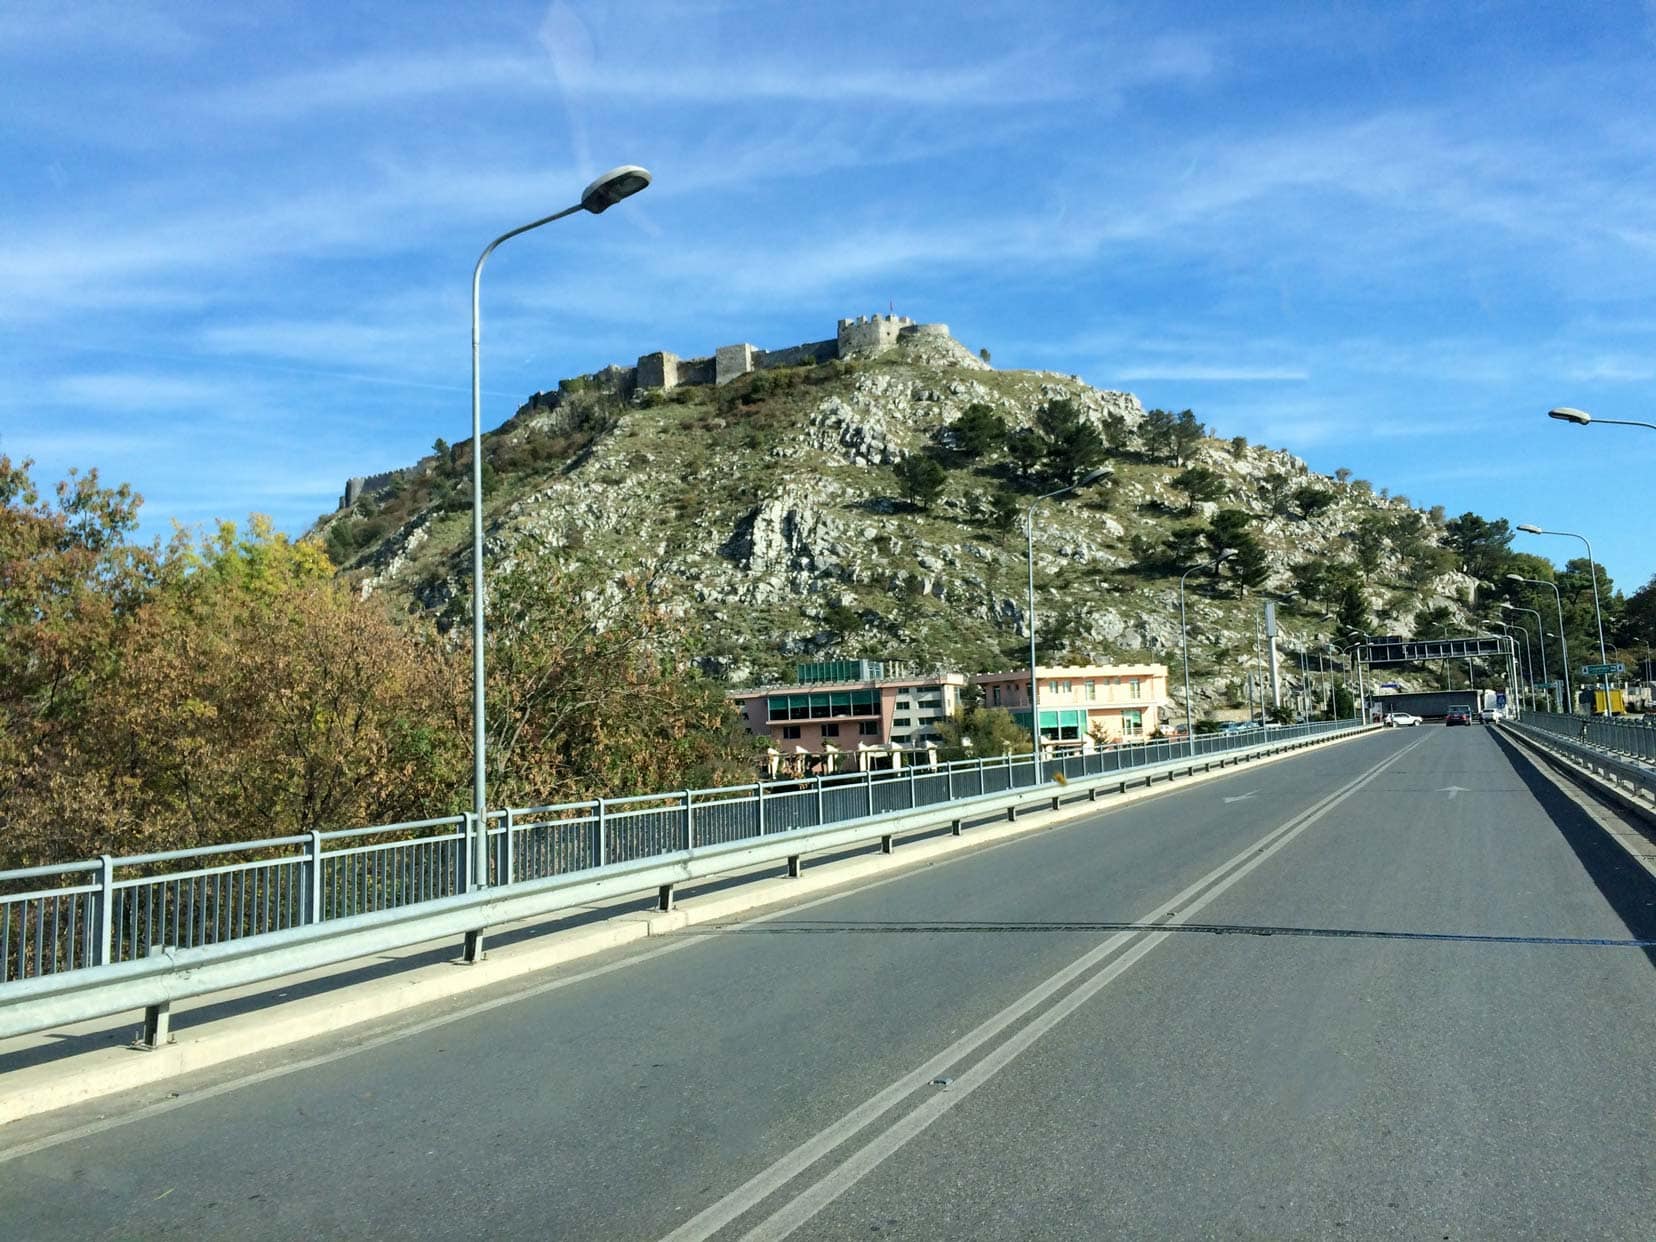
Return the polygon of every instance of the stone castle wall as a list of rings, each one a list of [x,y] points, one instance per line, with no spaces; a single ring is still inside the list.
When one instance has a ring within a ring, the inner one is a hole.
[[[685,360],[666,350],[640,356],[633,367],[611,365],[593,373],[559,381],[558,392],[537,392],[518,410],[519,415],[537,409],[556,409],[566,392],[604,390],[625,398],[640,390],[670,391],[685,386],[723,385],[752,372],[878,354],[911,337],[949,338],[949,327],[943,323],[915,324],[911,318],[889,314],[840,319],[834,338],[768,351],[743,343],[718,347],[713,355]],[[361,495],[382,492],[402,471],[348,480],[340,509],[350,508]]]
[[[356,476],[348,479],[338,507],[341,510],[349,508],[365,495],[376,495],[388,489],[392,483],[405,472],[399,469],[380,473],[372,476]]]

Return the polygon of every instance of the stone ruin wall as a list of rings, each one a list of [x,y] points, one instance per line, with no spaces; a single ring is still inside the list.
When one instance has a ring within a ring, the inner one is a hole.
[[[556,409],[564,393],[581,388],[608,391],[627,399],[640,389],[668,391],[685,386],[722,385],[751,372],[881,353],[909,337],[949,338],[948,324],[937,323],[917,324],[909,317],[888,314],[839,319],[835,338],[768,351],[743,343],[719,347],[712,356],[684,359],[666,350],[640,356],[633,367],[611,365],[593,373],[561,381],[556,392],[535,392],[517,412],[518,416],[537,409]],[[349,508],[361,495],[382,492],[402,471],[348,480],[340,508]]]

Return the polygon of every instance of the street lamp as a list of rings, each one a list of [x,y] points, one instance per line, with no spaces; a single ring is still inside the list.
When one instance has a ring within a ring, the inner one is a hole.
[[[1633,420],[1595,419],[1585,411],[1570,407],[1558,407],[1548,411],[1548,416],[1553,419],[1584,426],[1594,422],[1605,424],[1635,426],[1656,430],[1656,424]]]
[[[626,165],[606,172],[585,187],[577,204],[499,235],[485,247],[475,265],[472,283],[471,354],[472,406],[472,472],[473,670],[475,854],[472,871],[472,888],[484,885],[487,855],[484,628],[485,591],[482,506],[483,502],[483,469],[480,370],[480,287],[485,262],[496,248],[511,238],[583,210],[596,215],[651,184],[651,174],[639,166]]]
[[[1557,635],[1561,644],[1562,663],[1565,688],[1565,705],[1569,714],[1574,714],[1575,704],[1570,680],[1569,661],[1561,603],[1561,596],[1555,583],[1547,580],[1529,579],[1517,573],[1507,573],[1506,579],[1522,583],[1544,586],[1550,589],[1555,596],[1555,605],[1558,617],[1559,630]],[[1545,667],[1544,641],[1542,641],[1543,663]],[[1539,627],[1540,623],[1540,614],[1536,613]]]
[[[1367,723],[1366,694],[1360,648],[1367,644],[1366,635],[1355,629],[1349,629],[1346,637],[1355,637],[1358,641],[1342,650],[1342,657],[1348,651],[1356,653],[1354,661],[1358,673],[1359,691],[1357,706],[1357,716],[1360,722]]]
[[[1516,641],[1509,631],[1516,629],[1525,634],[1526,640],[1525,656],[1528,656],[1528,634],[1524,627],[1515,623],[1510,623],[1500,618],[1489,618],[1487,623],[1501,627],[1503,638],[1508,645],[1507,656],[1507,675],[1512,686],[1511,703],[1515,706],[1522,703],[1521,677],[1524,672],[1517,653]],[[1531,666],[1529,681],[1533,688],[1533,670]],[[1510,606],[1503,603],[1502,608]]]
[[[1220,552],[1214,560],[1187,569],[1180,577],[1179,590],[1183,661],[1183,673],[1186,714],[1187,754],[1194,756],[1194,738],[1188,643],[1188,627],[1186,622],[1185,583],[1189,574],[1199,569],[1210,568],[1216,572],[1219,565],[1235,556],[1237,549],[1227,548]]]
[[[1026,531],[1028,551],[1028,601],[1030,656],[1029,662],[1032,753],[1034,784],[1040,784],[1040,728],[1036,655],[1036,616],[1034,586],[1033,536],[1033,515],[1036,508],[1042,501],[1064,495],[1090,485],[1107,476],[1109,471],[1103,467],[1091,471],[1076,482],[1037,497],[1026,509]]]
[[[1547,686],[1548,704],[1551,709],[1553,694],[1546,659],[1544,636],[1544,623],[1539,610],[1518,606],[1504,600],[1501,605],[1502,609],[1527,613],[1535,617],[1536,623],[1537,645],[1540,651],[1543,675],[1543,683]],[[1529,633],[1526,627],[1524,631],[1526,636],[1526,653],[1531,665],[1531,680],[1533,689],[1533,654],[1529,649]],[[1517,576],[1508,574],[1509,578]]]
[[[1594,560],[1590,541],[1580,533],[1547,530],[1533,524],[1519,524],[1516,529],[1530,534],[1559,536],[1576,538],[1582,541],[1587,550],[1601,657],[1600,666],[1606,670],[1602,675],[1605,700],[1604,716],[1612,716],[1607,653],[1604,636]]]

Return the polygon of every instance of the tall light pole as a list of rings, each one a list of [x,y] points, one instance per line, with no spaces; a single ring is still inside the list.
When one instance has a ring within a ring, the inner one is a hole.
[[[1366,635],[1352,628],[1346,632],[1348,637],[1354,637],[1358,640],[1342,651],[1342,656],[1348,651],[1355,653],[1354,660],[1357,671],[1359,686],[1357,709],[1358,720],[1367,724],[1366,693],[1360,649],[1367,643]]]
[[[1656,431],[1656,424],[1634,420],[1596,419],[1584,411],[1570,407],[1558,407],[1548,411],[1548,416],[1553,419],[1583,426],[1594,423],[1643,427]]]
[[[1209,568],[1216,572],[1220,564],[1236,555],[1236,549],[1227,548],[1220,552],[1215,559],[1189,568],[1180,576],[1179,591],[1183,662],[1184,693],[1186,714],[1187,754],[1194,756],[1194,738],[1189,656],[1188,649],[1188,626],[1186,621],[1185,584],[1190,573]]]
[[[583,210],[596,215],[651,184],[651,175],[638,165],[616,167],[589,183],[577,204],[502,234],[487,245],[477,261],[472,280],[471,353],[472,427],[472,553],[474,780],[473,808],[477,846],[472,872],[472,887],[482,887],[485,877],[487,828],[485,663],[484,659],[485,607],[483,524],[483,466],[480,369],[480,283],[485,262],[496,248],[509,239]]]
[[[1522,695],[1521,676],[1523,672],[1517,653],[1516,641],[1509,632],[1515,628],[1526,635],[1526,657],[1527,655],[1527,630],[1516,623],[1510,623],[1500,618],[1488,618],[1489,624],[1501,627],[1503,637],[1508,645],[1507,658],[1507,675],[1509,679],[1509,688],[1514,691],[1510,698],[1514,705],[1521,703]],[[1533,670],[1529,675],[1529,681],[1533,687]]]
[[[1028,586],[1030,699],[1031,719],[1033,783],[1040,784],[1040,761],[1041,741],[1039,713],[1036,644],[1036,614],[1034,584],[1033,538],[1033,515],[1036,508],[1043,501],[1067,494],[1098,481],[1110,473],[1105,468],[1092,470],[1076,482],[1037,497],[1026,509],[1026,532],[1028,551]]]
[[[1575,705],[1570,678],[1568,649],[1561,603],[1561,595],[1555,583],[1545,580],[1529,579],[1516,573],[1507,573],[1507,579],[1527,584],[1545,586],[1554,593],[1559,626],[1558,637],[1561,645],[1562,665],[1565,690],[1565,707],[1569,715],[1575,713]],[[1544,640],[1543,642],[1543,662],[1545,665]],[[1538,624],[1541,620],[1537,612]]]
[[[1582,541],[1587,550],[1601,658],[1600,665],[1604,668],[1608,668],[1608,663],[1596,575],[1596,567],[1590,542],[1585,536],[1578,533],[1548,530],[1532,524],[1520,524],[1515,529],[1528,533],[1540,535],[1551,535],[1576,538]],[[1607,671],[1602,674],[1604,697],[1604,716],[1612,716],[1609,675]]]
[[[1268,668],[1271,685],[1273,707],[1281,707],[1279,662],[1276,638],[1280,625],[1275,609],[1276,605],[1288,603],[1297,598],[1297,591],[1291,591],[1278,595],[1261,592],[1263,622],[1261,626],[1268,660]],[[1261,690],[1262,722],[1264,715],[1262,686]]]
[[[1536,641],[1540,651],[1543,676],[1543,682],[1547,687],[1549,709],[1555,706],[1552,702],[1552,687],[1546,661],[1544,623],[1539,610],[1522,607],[1503,600],[1501,607],[1505,610],[1527,613],[1536,618]],[[1533,687],[1533,653],[1528,651],[1529,633],[1525,627],[1526,643],[1526,652],[1531,662],[1531,675]]]

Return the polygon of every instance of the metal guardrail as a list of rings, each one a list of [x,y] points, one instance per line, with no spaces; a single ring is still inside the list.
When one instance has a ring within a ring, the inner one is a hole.
[[[1569,722],[1570,732],[1553,724],[1537,724],[1535,714],[1531,714],[1521,723],[1503,722],[1503,726],[1576,765],[1588,768],[1615,785],[1627,787],[1635,797],[1641,793],[1656,806],[1656,766],[1641,761],[1634,753],[1606,746],[1593,739],[1591,726],[1596,724],[1601,732],[1599,736],[1612,736],[1607,731],[1625,727],[1656,734],[1656,730],[1643,726],[1620,725],[1613,722],[1596,722],[1584,717],[1552,716],[1549,721]],[[1588,740],[1582,740],[1582,721],[1589,723]]]
[[[62,975],[99,974],[159,955],[276,943],[279,938],[393,913],[414,915],[478,892],[506,893],[539,882],[611,876],[650,862],[713,859],[718,847],[785,838],[788,857],[825,848],[832,829],[847,825],[874,826],[893,816],[984,805],[984,801],[1053,787],[1053,774],[1084,786],[1123,772],[1147,772],[1294,745],[1363,726],[1349,720],[1195,738],[1194,755],[1183,740],[1117,748],[1047,761],[1040,781],[1027,756],[960,762],[904,771],[865,772],[490,812],[481,843],[471,816],[458,816],[0,872],[0,1010],[32,982]],[[716,868],[685,871],[680,880],[718,873]],[[632,890],[654,883],[639,875]]]
[[[1656,726],[1639,721],[1609,719],[1581,715],[1529,712],[1522,717],[1525,724],[1562,738],[1642,760],[1656,762]]]

